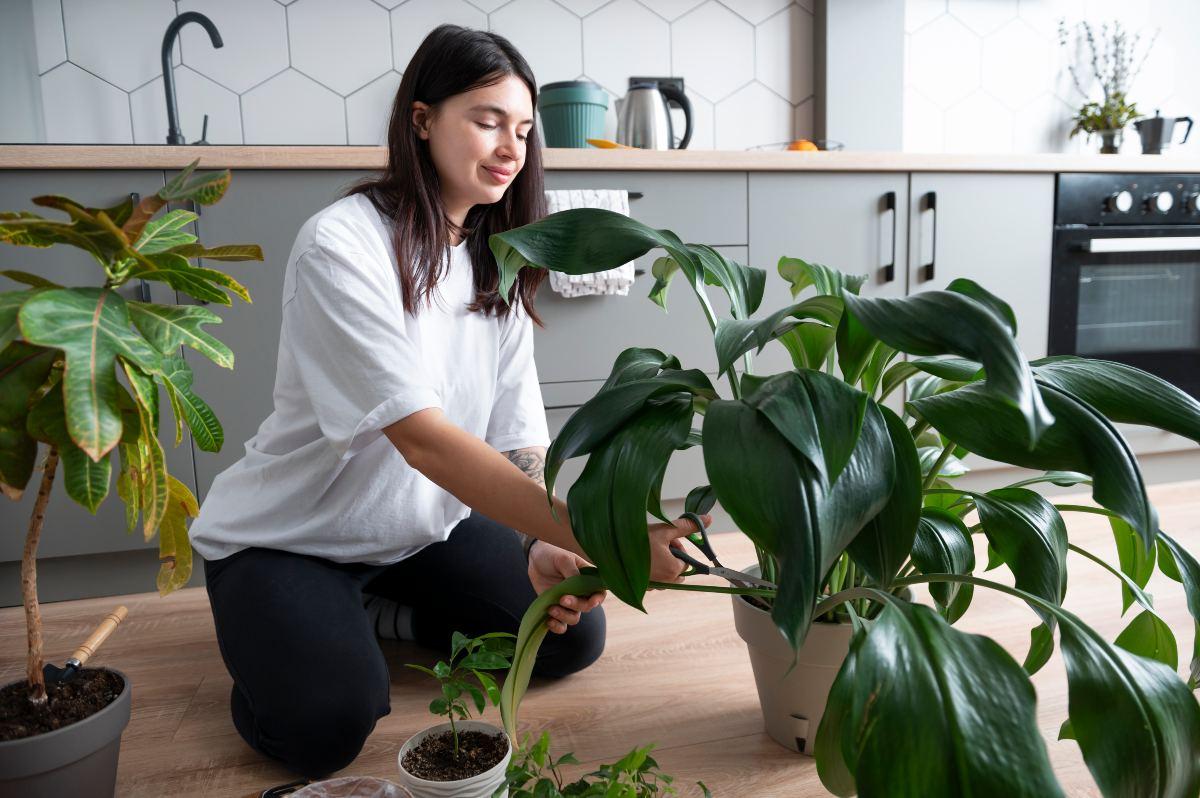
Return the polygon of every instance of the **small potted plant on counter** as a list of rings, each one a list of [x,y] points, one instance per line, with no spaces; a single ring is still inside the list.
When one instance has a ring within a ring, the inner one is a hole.
[[[503,795],[506,768],[512,757],[510,740],[503,730],[485,722],[470,719],[468,698],[482,715],[489,701],[496,706],[500,701],[500,688],[488,671],[508,669],[513,649],[513,636],[506,633],[489,633],[473,639],[455,631],[452,638],[450,659],[436,663],[433,668],[412,664],[406,665],[431,676],[438,681],[441,695],[429,704],[431,714],[447,717],[447,721],[420,731],[405,742],[398,756],[402,784],[417,798],[489,798],[499,790]]]
[[[1103,95],[1102,101],[1086,101],[1075,114],[1069,137],[1084,133],[1090,138],[1093,134],[1101,136],[1101,153],[1112,154],[1119,152],[1125,127],[1140,115],[1135,104],[1127,99],[1128,89],[1142,69],[1158,35],[1156,31],[1139,58],[1137,52],[1141,33],[1129,34],[1118,20],[1100,25],[1099,42],[1091,24],[1083,20],[1069,30],[1064,21],[1060,20],[1058,30],[1060,46],[1064,49],[1082,44],[1086,46],[1085,56],[1091,70],[1091,77],[1100,85]],[[1068,63],[1068,70],[1076,89],[1086,98],[1092,95],[1085,87],[1075,63]]]
[[[222,319],[202,306],[161,305],[127,298],[118,290],[134,280],[157,280],[199,299],[231,305],[226,290],[249,302],[247,291],[224,272],[192,265],[188,259],[263,260],[258,245],[233,245],[207,249],[184,229],[197,215],[181,208],[153,218],[170,201],[191,201],[206,205],[220,201],[231,180],[228,170],[191,179],[197,160],[154,195],[102,209],[87,207],[64,196],[38,196],[33,203],[66,212],[71,221],[49,220],[29,211],[0,212],[0,242],[27,247],[74,246],[92,255],[102,270],[94,286],[65,287],[28,272],[10,270],[0,273],[28,288],[0,293],[0,489],[9,499],[19,500],[34,474],[40,443],[47,446],[22,558],[22,590],[28,641],[27,679],[0,688],[0,793],[29,797],[113,793],[121,734],[130,716],[131,686],[128,677],[114,669],[83,669],[68,685],[48,684],[44,675],[42,627],[37,594],[36,555],[50,492],[60,461],[67,495],[93,513],[110,492],[114,450],[121,460],[115,482],[131,532],[141,514],[146,541],[158,533],[161,564],[156,584],[163,595],[185,585],[192,570],[186,520],[197,513],[196,500],[185,485],[167,473],[159,432],[159,387],[165,390],[174,413],[176,446],[185,420],[200,448],[216,452],[222,444],[222,428],[209,406],[192,391],[192,371],[179,352],[186,344],[224,367],[233,368],[233,352],[202,328]]]
[[[757,318],[767,274],[614,212],[575,208],[491,237],[505,296],[520,268],[548,268],[576,275],[610,268],[662,247],[650,298],[663,307],[671,279],[680,274],[700,303],[713,336],[719,374],[728,379],[730,398],[721,398],[706,373],[656,349],[634,348],[621,352],[604,386],[570,417],[546,453],[547,501],[564,460],[585,455],[588,462],[568,493],[569,520],[594,565],[541,595],[523,617],[500,707],[511,736],[549,609],[565,592],[583,596],[604,588],[640,610],[648,587],[732,593],[739,632],[751,625],[782,643],[787,656],[777,670],[755,671],[777,698],[763,713],[805,714],[822,783],[837,794],[959,796],[970,793],[1062,796],[1035,718],[1035,693],[1029,679],[1061,645],[1070,701],[1061,736],[1074,738],[1103,795],[1195,795],[1200,787],[1200,706],[1191,692],[1200,677],[1200,648],[1193,654],[1189,680],[1178,678],[1175,635],[1143,589],[1155,567],[1182,584],[1190,613],[1200,621],[1200,563],[1159,525],[1137,462],[1113,421],[1153,426],[1200,441],[1200,403],[1168,382],[1123,364],[1072,356],[1027,361],[1016,343],[1017,319],[1008,304],[969,279],[901,298],[869,298],[858,295],[864,279],[786,256],[777,264],[793,295],[813,295]],[[708,482],[689,493],[685,509],[702,513],[715,498],[754,544],[764,587],[650,583],[647,513],[667,522],[660,499],[663,475],[675,451],[701,445]],[[1065,608],[1068,549],[1104,566],[1137,614],[1113,644]],[[1021,664],[987,636],[963,633],[954,627],[978,589],[996,590],[1024,601],[1034,613],[1029,647]],[[1032,477],[986,493],[953,487],[967,452],[1038,472]],[[1110,521],[1121,554],[1115,565],[1071,542],[1063,515],[1098,512]],[[1090,485],[1098,508],[1056,505],[1031,489],[1038,482]],[[793,369],[769,376],[753,373],[753,355],[775,340],[787,349]],[[992,565],[1010,570],[1014,586],[975,576],[974,535],[986,536]],[[809,637],[842,647],[831,668],[805,670]],[[796,662],[797,683],[824,678],[828,695],[788,694],[778,678]],[[882,402],[907,382],[909,389],[903,417]],[[719,318],[706,287],[725,292],[731,318]],[[914,603],[907,588],[928,583],[935,607]],[[838,632],[817,637],[818,624]]]

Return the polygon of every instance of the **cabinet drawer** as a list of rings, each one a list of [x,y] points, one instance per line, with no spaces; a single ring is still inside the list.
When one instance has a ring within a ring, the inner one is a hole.
[[[546,173],[547,189],[581,189],[585,188],[622,189],[642,193],[640,198],[630,200],[631,217],[657,229],[668,229],[676,233],[683,241],[716,245],[745,245],[748,240],[747,217],[747,177],[745,173],[719,173],[558,171]]]

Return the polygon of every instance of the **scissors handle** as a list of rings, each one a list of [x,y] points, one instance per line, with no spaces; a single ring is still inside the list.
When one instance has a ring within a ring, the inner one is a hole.
[[[671,547],[670,549],[673,556],[690,566],[699,574],[708,574],[710,570],[710,566],[701,562],[689,555],[682,548]]]
[[[702,519],[697,513],[691,512],[685,512],[679,517],[691,519],[698,526],[698,532],[687,534],[688,539],[695,544],[708,559],[715,564],[719,565],[716,555],[710,545],[705,525]],[[699,540],[696,539],[698,534]]]

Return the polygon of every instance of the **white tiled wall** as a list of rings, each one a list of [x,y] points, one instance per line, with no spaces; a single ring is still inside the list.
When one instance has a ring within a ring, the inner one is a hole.
[[[693,148],[741,149],[811,135],[813,100],[813,0],[400,0],[32,0],[47,143],[165,143],[167,123],[160,60],[161,36],[176,13],[197,10],[213,20],[225,42],[223,49],[213,49],[201,25],[185,25],[173,61],[181,128],[188,143],[200,138],[203,114],[209,114],[207,141],[213,144],[382,144],[392,99],[407,62],[426,33],[443,21],[493,30],[511,39],[528,59],[540,84],[580,78],[595,80],[613,96],[624,95],[629,75],[682,75],[696,115]],[[610,101],[607,136],[615,136],[615,104]]]
[[[1057,21],[1064,17],[1069,28],[1082,19],[1096,26],[1115,19],[1147,40],[1156,28],[1162,29],[1141,73],[1128,94],[1142,112],[1152,117],[1156,108],[1165,116],[1200,116],[1200,81],[1195,80],[1194,48],[1200,40],[1200,0],[906,0],[906,60],[904,122],[904,150],[932,152],[1098,152],[1099,139],[1068,138],[1072,115],[1086,100],[1074,86],[1066,69],[1068,54],[1058,45]],[[1140,153],[1140,140],[1132,124],[1127,130],[1121,152]],[[1171,151],[1200,150],[1199,129],[1184,146],[1172,145]],[[1087,99],[1100,99],[1098,85]],[[1080,79],[1091,73],[1085,64]],[[1183,132],[1176,129],[1176,143]]]

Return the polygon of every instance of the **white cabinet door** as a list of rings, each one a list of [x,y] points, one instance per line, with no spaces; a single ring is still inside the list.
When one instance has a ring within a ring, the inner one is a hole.
[[[955,278],[970,278],[1010,304],[1017,318],[1019,345],[1030,360],[1047,354],[1053,224],[1054,176],[1050,174],[967,174],[913,173],[909,209],[909,291],[941,289]]]

